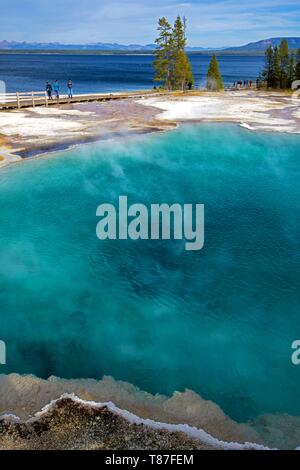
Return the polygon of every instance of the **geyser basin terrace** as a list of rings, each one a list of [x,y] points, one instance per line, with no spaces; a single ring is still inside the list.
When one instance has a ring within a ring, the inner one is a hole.
[[[105,374],[132,383],[149,392],[169,394],[188,388],[217,403],[233,419],[243,422],[266,413],[285,413],[296,416],[300,414],[299,390],[300,368],[293,365],[291,343],[300,337],[299,301],[300,275],[299,240],[300,233],[299,214],[300,205],[299,168],[300,136],[252,133],[231,124],[185,125],[170,133],[124,138],[115,141],[78,147],[59,154],[26,161],[0,171],[0,303],[1,315],[0,336],[7,344],[7,366],[1,366],[2,373],[34,374],[45,379],[51,375],[68,378],[100,378]],[[99,241],[96,236],[96,209],[103,200],[116,205],[120,194],[127,194],[130,201],[148,205],[155,203],[205,203],[205,245],[202,251],[189,252],[184,249],[184,241],[118,240]]]

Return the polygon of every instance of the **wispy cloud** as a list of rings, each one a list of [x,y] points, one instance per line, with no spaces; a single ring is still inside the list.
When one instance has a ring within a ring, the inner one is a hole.
[[[11,0],[1,6],[1,31],[4,39],[30,41],[54,41],[74,43],[85,42],[103,42],[146,43],[154,41],[157,19],[161,16],[166,16],[173,20],[177,14],[186,15],[189,25],[189,41],[191,45],[211,46],[236,45],[272,36],[298,36],[300,29],[300,0],[252,0],[248,1],[236,0],[191,0],[187,2],[176,0],[78,0],[54,0],[46,3],[39,0]]]

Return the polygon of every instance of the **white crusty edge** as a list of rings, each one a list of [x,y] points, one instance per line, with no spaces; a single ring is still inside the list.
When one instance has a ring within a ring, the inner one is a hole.
[[[171,432],[181,432],[190,437],[198,440],[203,443],[211,446],[217,449],[228,450],[260,450],[264,451],[273,450],[277,450],[259,444],[246,442],[245,443],[229,442],[222,441],[214,437],[202,429],[197,428],[186,424],[170,424],[159,422],[149,419],[143,419],[128,411],[120,409],[112,402],[99,403],[92,401],[86,401],[79,398],[74,394],[63,394],[60,398],[52,401],[47,405],[41,411],[37,413],[31,418],[24,422],[31,423],[38,420],[54,408],[57,403],[63,399],[70,399],[75,403],[96,409],[100,409],[104,407],[127,420],[130,424],[143,425],[152,429],[165,430]],[[20,418],[12,414],[5,414],[0,416],[0,419],[8,419],[14,422],[23,422]],[[296,450],[300,450],[299,446]]]

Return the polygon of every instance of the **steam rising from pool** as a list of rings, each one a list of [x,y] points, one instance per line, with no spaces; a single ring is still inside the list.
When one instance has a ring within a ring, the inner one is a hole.
[[[267,414],[284,413],[296,416],[300,414],[298,395],[300,370],[291,363],[291,344],[300,334],[299,305],[300,263],[298,245],[300,231],[299,216],[299,136],[249,133],[235,125],[188,125],[167,134],[123,138],[117,141],[95,144],[23,163],[0,172],[0,304],[1,314],[0,337],[7,345],[7,365],[0,369],[5,373],[34,374],[45,379],[52,375],[67,378],[100,378],[105,374],[132,383],[149,392],[170,395],[176,390],[183,391],[187,388],[216,403],[233,419],[242,422]],[[183,241],[99,241],[96,237],[96,208],[103,202],[116,203],[120,194],[127,194],[131,203],[203,203],[206,207],[206,246],[201,252],[185,252]]]

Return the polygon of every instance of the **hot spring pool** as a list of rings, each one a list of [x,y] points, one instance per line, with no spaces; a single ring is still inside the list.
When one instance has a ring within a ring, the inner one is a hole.
[[[111,376],[134,384],[148,392],[168,394],[188,388],[217,403],[235,420],[244,421],[264,413],[286,413],[300,416],[300,368],[291,363],[291,343],[300,337],[299,293],[300,289],[300,159],[300,136],[250,133],[233,124],[186,125],[170,133],[123,138],[115,141],[82,146],[51,156],[30,160],[0,171],[0,338],[7,343],[7,366],[1,366],[0,373],[35,374],[44,378],[54,375],[67,378]],[[198,252],[185,251],[182,241],[99,241],[96,236],[96,207],[103,202],[116,204],[120,194],[128,195],[130,203],[205,203],[205,248]]]

